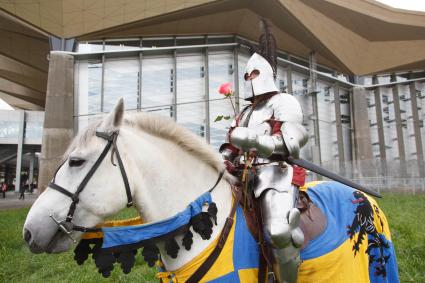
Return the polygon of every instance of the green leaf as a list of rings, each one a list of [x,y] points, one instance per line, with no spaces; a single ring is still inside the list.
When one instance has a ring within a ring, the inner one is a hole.
[[[221,121],[223,119],[223,115],[220,115],[216,117],[214,121],[215,122]]]
[[[223,118],[224,120],[228,120],[232,117],[230,116],[224,116]]]

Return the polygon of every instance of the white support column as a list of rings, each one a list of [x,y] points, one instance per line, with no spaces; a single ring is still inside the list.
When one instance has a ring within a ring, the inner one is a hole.
[[[21,187],[21,170],[22,164],[23,144],[24,140],[25,124],[25,111],[20,111],[19,122],[19,133],[17,147],[16,168],[16,173],[15,192],[19,192]]]

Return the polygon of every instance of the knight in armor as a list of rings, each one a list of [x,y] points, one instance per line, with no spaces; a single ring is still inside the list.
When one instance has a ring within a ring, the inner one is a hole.
[[[276,279],[280,282],[296,282],[300,259],[299,252],[304,240],[304,235],[299,227],[300,219],[300,212],[297,208],[297,202],[299,195],[298,187],[303,185],[305,177],[305,172],[303,168],[290,165],[284,162],[286,156],[299,157],[301,147],[307,143],[308,135],[302,124],[303,114],[300,104],[291,94],[279,92],[274,81],[276,70],[276,62],[274,40],[266,26],[260,39],[260,50],[252,55],[247,64],[244,76],[246,86],[244,98],[252,103],[244,108],[232,123],[228,133],[227,142],[221,146],[220,151],[225,159],[226,167],[231,171],[235,168],[245,166],[249,161],[255,172],[253,184],[253,195],[260,201],[264,235],[265,239],[272,248],[274,257],[278,266],[274,271]],[[263,25],[268,24],[263,21]]]

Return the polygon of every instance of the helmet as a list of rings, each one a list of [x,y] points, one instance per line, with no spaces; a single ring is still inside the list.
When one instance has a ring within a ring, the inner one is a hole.
[[[274,75],[273,70],[271,66],[265,58],[255,52],[248,61],[245,70],[245,78],[250,75],[253,71],[257,71],[258,75],[254,78],[250,80],[245,80],[245,99],[248,100],[252,99],[253,97],[272,92],[279,92],[274,82]]]

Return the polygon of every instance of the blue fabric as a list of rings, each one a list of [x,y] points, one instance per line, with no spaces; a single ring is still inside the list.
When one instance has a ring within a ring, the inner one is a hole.
[[[244,216],[243,210],[239,205],[236,214],[236,222],[234,242],[233,253],[233,262],[235,270],[255,268],[259,268],[259,247],[256,241],[249,230]]]
[[[352,223],[357,204],[353,204],[351,201],[353,198],[353,190],[352,188],[337,182],[323,182],[312,187],[307,190],[308,195],[315,205],[320,209],[327,219],[327,226],[323,232],[309,243],[300,253],[301,259],[304,260],[315,258],[330,252],[338,247],[349,238],[347,231],[346,225]]]
[[[212,201],[210,192],[206,192],[191,203],[188,206],[185,210],[170,218],[157,222],[146,224],[132,226],[110,227],[102,227],[103,237],[103,244],[102,248],[108,248],[125,245],[133,244],[156,237],[164,235],[177,229],[189,223],[190,219],[194,216],[202,212],[202,208],[205,203],[210,204]]]

